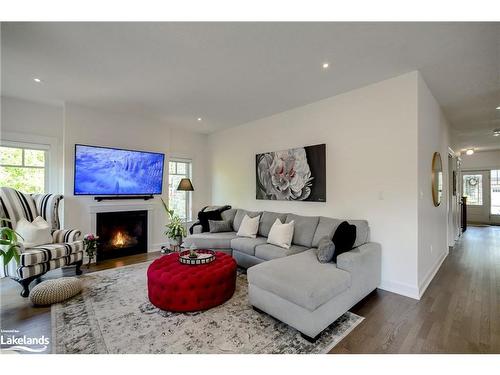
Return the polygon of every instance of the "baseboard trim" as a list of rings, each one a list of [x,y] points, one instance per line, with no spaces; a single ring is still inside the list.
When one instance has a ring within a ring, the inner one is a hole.
[[[157,244],[153,244],[148,248],[148,252],[155,252],[160,251],[162,246],[166,246],[169,244],[163,243],[155,243]]]
[[[420,298],[419,292],[417,287],[409,284],[403,283],[387,280],[382,280],[379,289],[405,296],[414,299],[419,300]]]
[[[439,257],[437,261],[434,265],[428,272],[421,283],[419,285],[419,299],[422,297],[425,292],[439,270],[442,264],[448,255],[449,253],[449,248],[447,248],[447,250]]]

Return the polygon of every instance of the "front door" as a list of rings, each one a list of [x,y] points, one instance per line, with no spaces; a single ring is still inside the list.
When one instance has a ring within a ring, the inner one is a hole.
[[[490,171],[465,171],[462,173],[463,191],[463,195],[467,197],[467,221],[471,223],[477,223],[490,224],[490,212],[491,208],[490,201]]]
[[[490,222],[493,224],[500,224],[500,170],[490,170],[490,194],[491,200],[490,198],[491,203],[490,212]]]

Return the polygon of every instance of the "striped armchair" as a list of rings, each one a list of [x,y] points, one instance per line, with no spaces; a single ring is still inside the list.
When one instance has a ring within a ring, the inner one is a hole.
[[[59,203],[63,199],[63,195],[47,194],[35,194],[31,195],[22,193],[14,189],[6,187],[0,187],[0,218],[8,218],[10,222],[5,221],[1,222],[1,226],[7,226],[15,229],[18,221],[23,218],[31,222],[39,215],[52,225],[52,243],[30,248],[21,247],[19,265],[13,260],[7,265],[3,265],[3,256],[0,260],[0,277],[9,277],[20,283],[23,288],[20,296],[27,297],[29,293],[29,286],[32,281],[50,270],[76,264],[76,275],[82,274],[80,268],[83,261],[83,244],[80,231],[60,229],[59,213]]]

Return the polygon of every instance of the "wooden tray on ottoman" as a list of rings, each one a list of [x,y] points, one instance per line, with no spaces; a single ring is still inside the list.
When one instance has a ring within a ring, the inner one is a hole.
[[[198,265],[212,263],[215,259],[215,252],[211,250],[202,249],[194,251],[198,254],[198,258],[193,258],[189,257],[190,250],[182,251],[179,255],[179,262],[183,264],[192,265]]]

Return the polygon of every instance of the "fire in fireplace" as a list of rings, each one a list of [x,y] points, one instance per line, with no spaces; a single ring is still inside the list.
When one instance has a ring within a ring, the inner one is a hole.
[[[96,221],[99,240],[97,252],[97,261],[141,253],[147,252],[147,211],[126,211],[124,212],[113,212],[97,213]]]
[[[130,235],[126,232],[122,230],[117,230],[112,237],[110,241],[112,246],[116,247],[117,248],[124,248],[132,246],[135,246],[138,242],[136,238]]]

